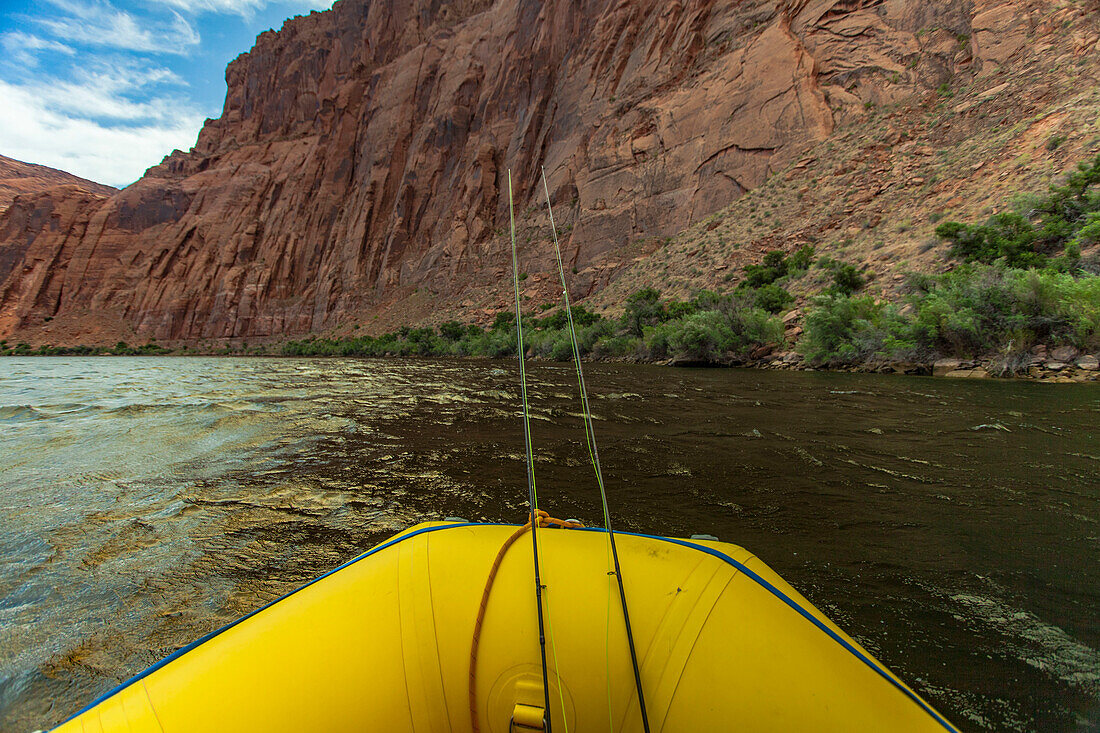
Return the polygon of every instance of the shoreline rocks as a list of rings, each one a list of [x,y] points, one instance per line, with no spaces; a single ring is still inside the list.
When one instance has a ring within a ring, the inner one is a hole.
[[[1026,369],[1012,369],[1001,359],[990,358],[978,359],[941,358],[929,363],[895,362],[871,362],[866,364],[833,367],[822,365],[816,366],[806,362],[801,354],[795,351],[778,352],[769,356],[733,365],[749,368],[847,372],[852,373],[888,373],[956,379],[1018,379],[1057,383],[1080,383],[1100,381],[1100,354],[1081,354],[1073,349],[1074,358],[1067,361],[1058,361],[1053,358],[1054,353],[1065,356],[1066,352],[1056,349],[1047,356],[1048,350],[1044,347],[1032,352],[1042,356],[1032,356],[1026,363]]]

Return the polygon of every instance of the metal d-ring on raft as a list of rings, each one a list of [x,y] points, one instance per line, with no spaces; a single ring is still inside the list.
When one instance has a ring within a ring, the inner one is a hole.
[[[510,171],[509,205],[530,516],[522,527],[451,520],[418,524],[295,591],[174,653],[90,704],[61,725],[59,731],[403,731],[662,731],[730,731],[765,733],[796,731],[956,731],[954,726],[749,551],[734,545],[698,537],[688,540],[613,531],[552,211],[550,217],[583,409],[587,447],[601,496],[604,528],[584,528],[578,522],[555,520],[538,507],[530,429]],[[531,531],[530,555],[518,540]]]

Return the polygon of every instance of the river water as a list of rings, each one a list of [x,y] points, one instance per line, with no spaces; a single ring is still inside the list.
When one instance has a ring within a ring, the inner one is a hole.
[[[147,358],[7,358],[0,361],[0,731],[28,731],[59,722],[97,695],[188,642],[256,608],[415,522],[452,515],[474,520],[522,522],[526,492],[516,366],[507,361]],[[709,533],[752,550],[965,730],[1096,731],[1100,722],[1100,387],[870,375],[711,370],[592,364],[587,369],[613,517],[620,529],[674,536]],[[529,370],[540,503],[555,515],[599,523],[599,500],[587,463],[571,366],[535,363]]]

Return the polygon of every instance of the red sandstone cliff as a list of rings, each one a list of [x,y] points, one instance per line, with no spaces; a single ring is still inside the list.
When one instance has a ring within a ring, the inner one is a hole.
[[[288,21],[280,31],[266,33],[227,69],[228,92],[221,119],[207,121],[191,152],[175,151],[136,183],[106,199],[76,190],[19,197],[0,218],[0,337],[37,329],[47,318],[68,326],[54,342],[108,339],[108,326],[159,339],[259,337],[323,330],[423,290],[444,302],[459,302],[465,292],[494,287],[506,264],[504,173],[511,168],[519,212],[538,203],[538,167],[545,165],[565,236],[565,252],[590,290],[603,285],[612,267],[636,255],[636,241],[671,235],[725,206],[865,109],[931,91],[954,74],[982,74],[1011,56],[1026,32],[1028,2],[883,0],[497,0],[339,0],[332,10]],[[547,265],[545,244],[521,240],[525,265],[534,271]]]
[[[82,191],[107,196],[117,192],[113,187],[93,182],[59,170],[40,165],[26,163],[0,155],[0,212],[4,211],[18,195],[39,193],[61,185],[73,186]]]

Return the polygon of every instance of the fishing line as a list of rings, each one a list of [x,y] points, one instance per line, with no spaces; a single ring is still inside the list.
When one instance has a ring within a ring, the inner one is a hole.
[[[507,176],[512,256],[516,317],[517,345],[520,374],[527,470],[535,587],[544,698],[544,731],[550,733],[551,723],[548,676],[539,556],[538,551],[538,511],[535,481],[525,366],[517,251],[511,173],[509,168]]]
[[[636,651],[614,533],[612,528],[590,407],[581,364],[581,356],[573,318],[559,242],[553,217],[549,191],[544,167],[541,167],[542,181],[546,197],[550,222],[562,289],[562,295],[566,312],[577,375],[585,427],[586,444],[599,487],[606,530],[614,566],[614,573],[617,579],[622,610],[644,731],[650,733],[649,725]],[[516,285],[518,311],[518,279]]]

